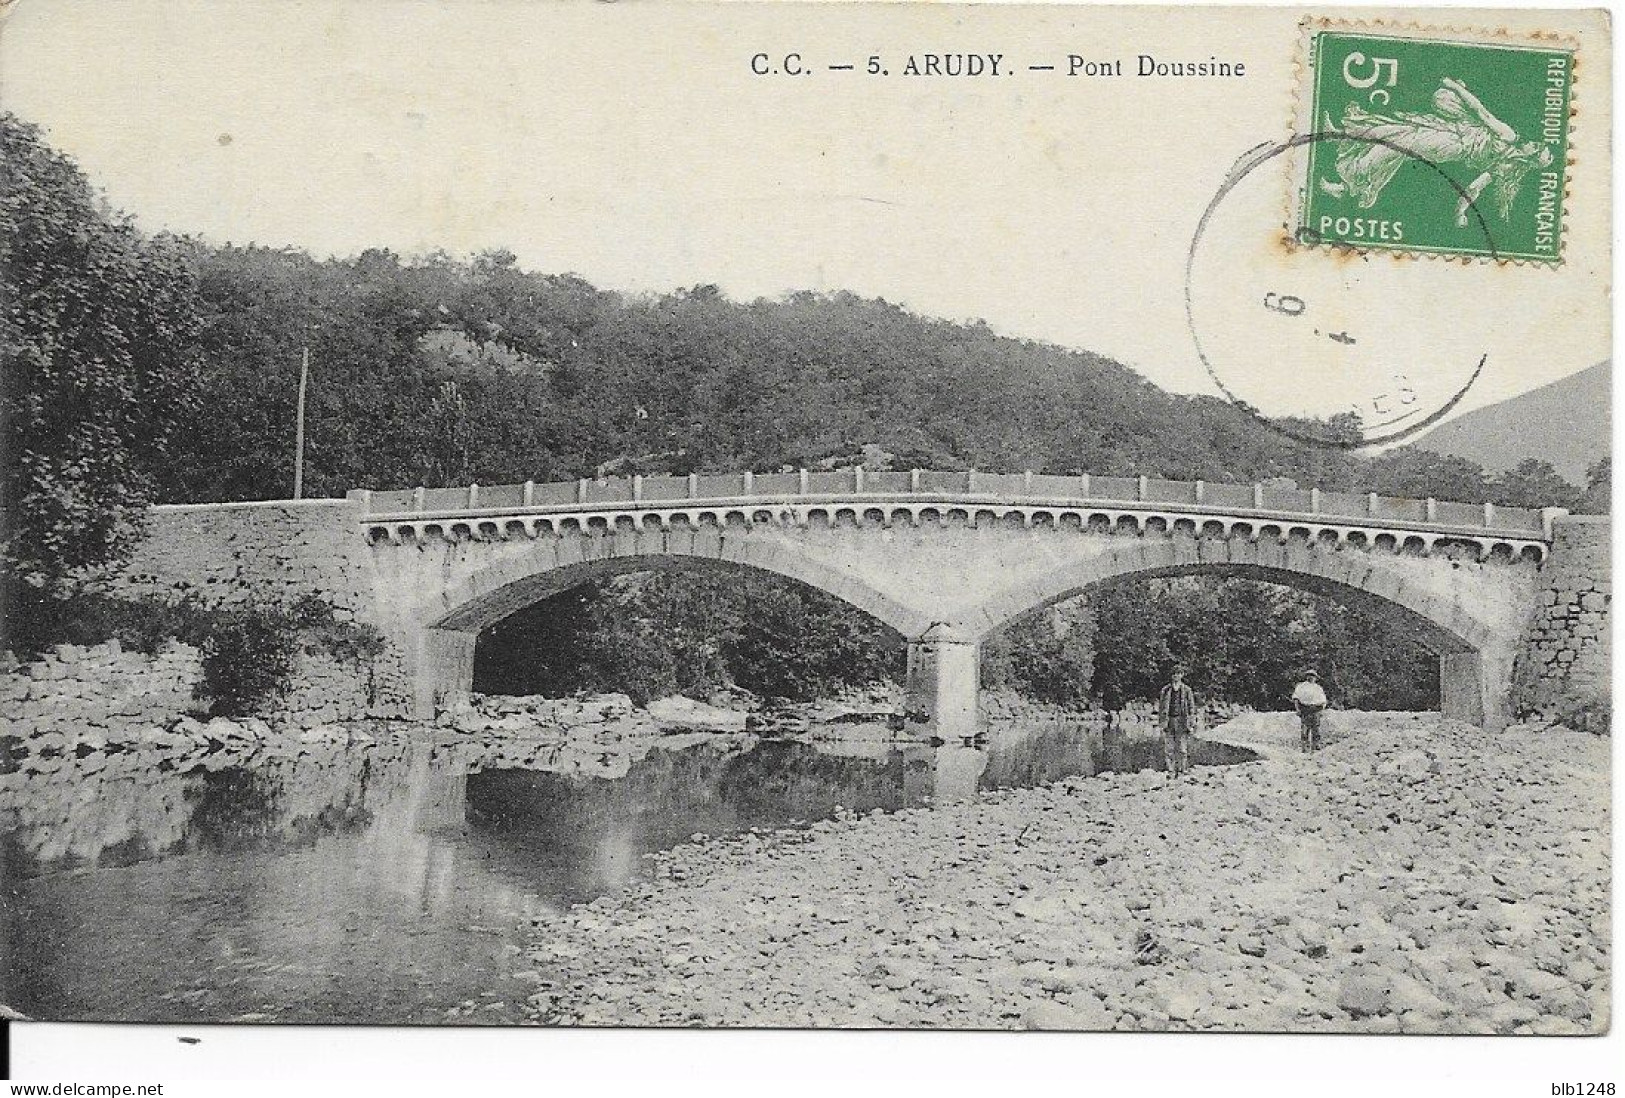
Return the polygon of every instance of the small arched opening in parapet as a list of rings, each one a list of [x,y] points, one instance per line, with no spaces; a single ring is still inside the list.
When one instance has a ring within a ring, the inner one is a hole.
[[[840,572],[788,555],[774,555],[759,563],[691,555],[609,557],[552,567],[500,583],[503,573],[469,582],[455,606],[425,629],[418,688],[420,712],[431,711],[469,693],[520,694],[626,693],[640,703],[668,694],[704,695],[735,688],[763,696],[803,701],[820,692],[900,681],[906,666],[906,632],[923,628],[916,614]]]

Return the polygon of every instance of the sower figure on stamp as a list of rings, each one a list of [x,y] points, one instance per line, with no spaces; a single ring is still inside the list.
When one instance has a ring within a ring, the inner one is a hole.
[[[1312,669],[1305,672],[1303,678],[1294,688],[1291,697],[1294,706],[1300,718],[1301,728],[1301,748],[1307,754],[1318,749],[1320,745],[1321,716],[1328,703],[1327,695],[1318,682],[1318,673]]]
[[[1491,189],[1501,221],[1509,219],[1518,190],[1531,172],[1551,166],[1554,154],[1541,140],[1522,140],[1512,127],[1494,115],[1461,81],[1445,77],[1432,98],[1433,112],[1397,112],[1391,115],[1375,114],[1355,102],[1347,105],[1341,126],[1326,118],[1327,131],[1364,139],[1340,143],[1336,160],[1337,180],[1321,179],[1319,188],[1330,196],[1354,198],[1364,210],[1372,207],[1403,164],[1419,156],[1435,164],[1456,163],[1477,174],[1461,193],[1454,218],[1458,227],[1468,227],[1468,212],[1487,186]]]
[[[1176,665],[1171,674],[1171,682],[1160,690],[1158,701],[1158,715],[1162,728],[1166,767],[1170,775],[1178,776],[1189,771],[1188,743],[1197,718],[1197,705],[1194,692],[1184,679],[1184,668]]]

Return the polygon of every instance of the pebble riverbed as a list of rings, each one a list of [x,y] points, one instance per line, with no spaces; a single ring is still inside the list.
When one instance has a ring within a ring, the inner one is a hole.
[[[927,808],[826,820],[809,828],[694,841],[657,856],[652,880],[537,923],[530,949],[533,1021],[554,1024],[1582,1034],[1607,1030],[1609,993],[1609,739],[1560,729],[1516,726],[1496,735],[1431,714],[1335,714],[1328,719],[1328,745],[1312,757],[1297,753],[1291,714],[1248,717],[1213,734],[1267,752],[1260,762],[1202,769],[1179,781],[1158,772],[1105,774]]]

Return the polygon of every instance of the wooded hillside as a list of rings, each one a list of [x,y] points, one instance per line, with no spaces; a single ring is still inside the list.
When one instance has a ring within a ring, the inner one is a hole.
[[[558,480],[606,474],[762,471],[866,465],[1251,481],[1286,476],[1305,486],[1522,506],[1605,507],[1609,463],[1598,461],[1585,492],[1534,459],[1492,476],[1474,462],[1406,448],[1371,458],[1291,442],[1218,398],[1171,395],[1106,357],[911,314],[893,303],[841,293],[734,302],[709,285],[648,297],[602,290],[573,275],[523,271],[510,253],[407,259],[375,249],[349,259],[144,235],[102,201],[76,166],[44,145],[36,128],[0,115],[0,212],[6,431],[0,502],[8,603],[37,624],[73,618],[49,601],[72,595],[77,576],[128,551],[147,503],[285,498],[292,490],[295,403],[301,351],[311,352],[305,494],[339,496],[349,490]],[[1132,585],[1016,624],[987,652],[988,679],[1076,705],[1103,693],[1143,697],[1174,659],[1187,660],[1207,693],[1266,705],[1301,663],[1326,663],[1338,698],[1362,706],[1411,705],[1434,690],[1432,661],[1405,630],[1315,597],[1237,581],[1189,580]],[[509,619],[481,645],[487,676],[550,691],[623,687],[644,695],[730,684],[799,698],[900,670],[900,638],[828,597],[764,577],[743,583],[677,574],[594,585]]]

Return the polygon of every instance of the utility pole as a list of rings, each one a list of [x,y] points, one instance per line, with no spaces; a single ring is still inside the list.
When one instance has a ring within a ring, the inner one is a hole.
[[[296,416],[295,463],[293,499],[298,500],[302,497],[304,450],[304,429],[306,394],[308,381],[309,363],[309,351],[307,346],[302,351]]]

